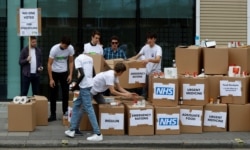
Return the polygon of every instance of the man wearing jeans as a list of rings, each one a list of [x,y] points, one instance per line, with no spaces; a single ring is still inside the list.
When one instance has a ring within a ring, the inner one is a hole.
[[[75,60],[75,68],[79,71],[80,75],[77,81],[76,86],[74,86],[72,90],[74,90],[79,84],[80,90],[80,92],[78,97],[73,103],[73,105],[72,116],[69,130],[65,131],[65,134],[70,137],[74,137],[77,131],[78,133],[79,131],[79,123],[81,119],[83,112],[87,112],[89,119],[93,129],[93,135],[87,138],[88,141],[102,141],[103,137],[100,131],[100,129],[98,125],[96,116],[92,103],[92,97],[90,91],[91,88],[93,84],[93,59],[90,57],[84,54],[80,54]]]
[[[50,51],[47,67],[48,71],[49,79],[50,97],[49,95],[50,105],[51,116],[48,119],[49,122],[57,120],[56,119],[56,103],[58,92],[58,82],[60,82],[62,93],[62,105],[63,115],[67,115],[68,104],[69,94],[69,83],[70,83],[72,79],[73,67],[73,61],[74,49],[72,45],[71,46],[71,41],[69,37],[63,36],[60,43],[53,46]],[[69,73],[68,70],[68,65],[69,67]]]

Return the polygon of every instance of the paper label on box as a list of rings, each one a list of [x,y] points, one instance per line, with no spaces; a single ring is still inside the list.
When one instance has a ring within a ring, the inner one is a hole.
[[[137,82],[140,83],[145,83],[146,77],[146,68],[140,68],[138,69],[134,68],[130,68],[129,71],[129,84],[133,84]]]
[[[194,110],[184,109],[180,109],[180,117],[182,118],[180,118],[182,125],[193,126],[201,126],[202,124],[202,110]]]
[[[112,128],[118,130],[123,130],[124,128],[124,114],[119,113],[113,114],[105,113],[101,113],[101,127],[99,128],[104,129],[110,129]]]
[[[177,68],[164,68],[164,72],[165,78],[177,78]]]
[[[193,85],[187,84],[183,84],[183,100],[189,100],[193,99],[198,100],[204,100],[205,94],[205,85],[203,84],[197,84]]]
[[[242,86],[242,82],[240,81],[233,81],[231,82],[227,80],[220,80],[220,96],[230,96],[228,95],[237,96],[242,96],[242,90],[241,92]]]
[[[215,126],[221,128],[225,128],[226,124],[226,120],[227,114],[226,112],[213,112],[209,110],[206,110],[204,116],[204,126]]]
[[[153,110],[151,109],[142,110],[138,109],[139,110],[130,110],[130,126],[146,125],[153,125]]]
[[[172,115],[166,114],[157,114],[157,130],[164,130],[168,129],[173,130],[179,130],[179,114],[170,114]]]
[[[170,84],[154,83],[153,85],[154,91],[153,95],[153,99],[162,99],[175,100],[175,84],[171,83]]]

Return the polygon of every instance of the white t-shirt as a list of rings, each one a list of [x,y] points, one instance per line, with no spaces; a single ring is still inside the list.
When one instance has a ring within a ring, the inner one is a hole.
[[[143,46],[139,53],[143,55],[145,59],[155,59],[157,55],[158,56],[162,57],[162,48],[158,45],[156,44],[152,47],[149,46],[149,44],[145,44],[147,45]],[[159,63],[153,63],[151,62],[147,63],[146,67],[146,71],[147,75],[148,75],[154,72],[160,72],[161,70],[161,59]]]
[[[60,48],[60,44],[57,44],[53,46],[50,51],[49,57],[53,59],[52,70],[54,72],[60,73],[61,72],[66,72],[68,69],[68,62],[67,64],[68,58],[69,56],[73,56],[74,54],[74,49],[72,45],[69,45],[67,49],[61,50]]]
[[[76,56],[75,63],[75,68],[77,69],[82,68],[85,76],[84,77],[80,83],[80,85],[79,83],[80,88],[85,88],[92,87],[93,85],[93,59],[90,57],[84,54],[80,54],[77,58]]]
[[[100,93],[105,91],[110,87],[108,86],[113,86],[116,84],[114,83],[119,83],[119,81],[118,77],[115,77],[115,72],[114,70],[110,70],[108,71],[102,72],[97,74],[94,78],[93,81],[94,79],[92,90],[91,88],[91,92],[93,95],[97,95],[95,94]]]
[[[88,53],[94,53],[98,54],[103,55],[103,50],[102,46],[98,44],[94,46],[93,47],[90,43],[86,43],[85,45],[84,43],[84,53],[90,54]]]
[[[36,73],[37,69],[36,54],[35,48],[31,48],[30,51],[31,60],[30,63],[30,73]]]

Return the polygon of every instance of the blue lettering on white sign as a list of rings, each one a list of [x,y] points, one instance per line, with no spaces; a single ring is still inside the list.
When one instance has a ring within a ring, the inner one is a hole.
[[[156,87],[155,91],[156,89],[156,95],[173,95],[174,93],[174,89],[170,87]]]
[[[162,126],[177,126],[178,124],[178,118],[159,118],[159,125]]]

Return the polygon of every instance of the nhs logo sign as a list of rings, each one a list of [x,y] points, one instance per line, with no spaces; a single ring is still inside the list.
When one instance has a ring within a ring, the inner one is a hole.
[[[179,128],[179,114],[177,113],[175,114],[170,114],[172,115],[166,114],[157,114],[157,130],[164,130],[168,129],[173,130],[178,130]]]
[[[170,84],[154,83],[153,86],[154,91],[153,95],[153,99],[162,99],[175,100],[175,84],[171,83]]]

